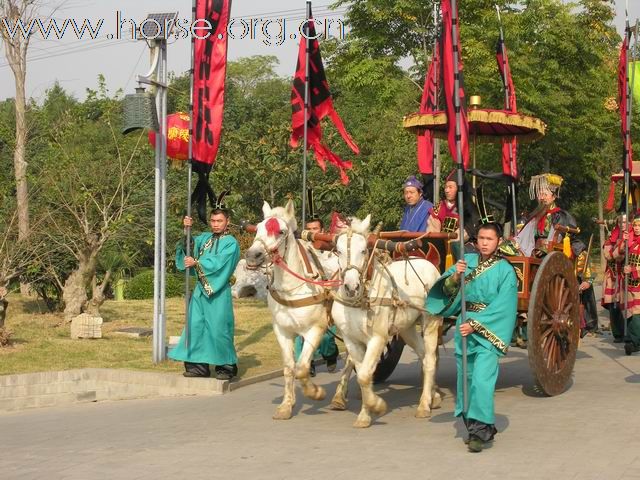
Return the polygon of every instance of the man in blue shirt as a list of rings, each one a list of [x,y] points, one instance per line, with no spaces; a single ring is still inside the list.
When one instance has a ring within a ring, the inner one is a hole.
[[[416,232],[426,232],[427,226],[427,220],[433,205],[430,201],[426,200],[423,196],[423,184],[413,175],[406,179],[403,185],[403,193],[406,204],[400,226],[400,230]]]

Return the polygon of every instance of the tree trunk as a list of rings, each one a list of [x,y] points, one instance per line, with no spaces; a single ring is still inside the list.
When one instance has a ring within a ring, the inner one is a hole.
[[[96,267],[96,260],[98,249],[90,250],[79,255],[78,267],[71,274],[65,282],[63,290],[63,299],[65,306],[64,312],[65,316],[65,320],[69,322],[74,317],[82,313],[87,305],[87,289],[95,273]]]
[[[104,303],[105,299],[104,293],[110,281],[111,274],[111,270],[108,270],[105,274],[104,278],[101,284],[97,286],[97,280],[95,272],[92,281],[92,296],[91,300],[87,304],[86,311],[91,314],[95,315],[99,315],[99,310],[100,306]]]
[[[17,40],[10,42],[4,37],[4,47],[7,60],[11,67],[14,76],[15,90],[15,119],[16,123],[15,132],[14,167],[14,173],[16,188],[16,198],[18,217],[18,242],[25,242],[29,234],[29,206],[27,176],[26,147],[27,138],[26,105],[25,83],[26,79],[26,58],[28,42]],[[14,21],[18,20],[19,11],[15,5],[8,4],[4,11]],[[28,284],[20,283],[20,292],[24,295],[29,293]]]

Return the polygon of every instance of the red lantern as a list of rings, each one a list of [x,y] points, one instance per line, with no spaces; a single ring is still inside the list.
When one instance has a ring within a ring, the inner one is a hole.
[[[189,122],[190,118],[188,114],[179,112],[167,116],[167,157],[176,160],[188,160],[189,129]],[[148,138],[151,145],[155,148],[155,131],[149,131]]]

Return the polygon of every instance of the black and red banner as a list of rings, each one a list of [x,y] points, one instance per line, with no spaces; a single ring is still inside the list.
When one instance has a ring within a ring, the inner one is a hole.
[[[291,95],[292,115],[292,132],[290,143],[292,147],[296,147],[304,136],[304,125],[307,124],[307,148],[312,149],[320,167],[325,171],[327,161],[339,169],[342,183],[346,184],[350,181],[345,171],[352,167],[352,163],[342,159],[322,143],[321,119],[328,115],[346,143],[354,153],[358,154],[360,150],[346,130],[342,121],[334,108],[322,61],[319,44],[317,38],[313,18],[307,20],[310,49],[309,60],[309,102],[306,118],[304,112],[305,90],[306,38],[301,35],[296,71],[294,77]]]
[[[438,82],[440,74],[440,48],[438,44],[434,50],[434,54],[429,66],[426,77],[420,105],[420,113],[432,113],[436,111],[437,107]],[[434,158],[434,136],[431,130],[426,129],[417,135],[417,153],[418,165],[420,173],[428,175],[433,174]]]
[[[459,21],[457,7],[455,12],[452,11],[451,0],[441,0],[441,6],[443,31],[441,45],[442,49],[441,56],[442,62],[443,84],[448,125],[448,140],[449,150],[453,159],[454,163],[463,163],[465,170],[469,167],[469,133],[463,77],[462,73],[463,67],[461,56]],[[456,95],[459,99],[460,129],[460,137],[456,139],[456,115],[455,100]],[[457,140],[461,142],[462,159],[457,158]],[[459,90],[455,92],[455,82],[457,76],[459,81]],[[453,37],[453,31],[454,21],[456,29],[456,38]],[[454,61],[454,52],[457,52],[457,65]]]
[[[627,58],[630,39],[630,35],[626,33],[621,47],[618,68],[618,101],[621,118],[621,129],[623,141],[623,171],[632,172],[632,148],[631,137],[629,133],[628,116],[628,101],[630,93],[629,84],[629,74]]]
[[[194,41],[194,51],[193,112],[193,129],[192,158],[195,162],[199,162],[210,166],[215,163],[217,151],[219,147],[223,116],[225,80],[228,42],[227,35],[227,27],[230,15],[230,0],[196,0],[196,21],[195,30],[197,35]],[[212,28],[208,31],[202,28],[209,26],[203,20],[208,21]]]
[[[497,44],[496,51],[496,58],[500,74],[507,93],[505,96],[505,110],[512,112],[517,112],[517,106],[515,88],[512,77],[509,64],[508,57],[504,40],[500,37]],[[509,176],[515,180],[518,178],[517,163],[517,141],[515,137],[510,140],[506,139],[502,140],[502,164],[503,174]]]

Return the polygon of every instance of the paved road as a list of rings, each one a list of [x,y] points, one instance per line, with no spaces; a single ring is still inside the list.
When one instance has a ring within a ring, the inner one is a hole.
[[[349,412],[333,412],[327,409],[330,397],[318,404],[302,399],[291,421],[275,422],[270,418],[283,393],[281,379],[250,386],[218,398],[183,398],[111,402],[36,410],[0,416],[0,479],[158,479],[162,478],[217,479],[320,479],[335,478],[400,479],[574,479],[640,480],[640,356],[626,357],[620,347],[612,345],[610,337],[585,338],[576,363],[575,382],[567,393],[551,398],[539,397],[532,386],[526,351],[514,348],[502,364],[496,399],[498,437],[493,447],[479,454],[469,454],[463,444],[461,426],[452,415],[455,367],[450,344],[442,359],[437,381],[447,396],[431,420],[417,420],[413,416],[419,394],[417,387],[418,366],[412,354],[406,354],[388,383],[379,389],[392,410],[366,431],[352,428],[359,405],[357,386],[352,380]],[[320,367],[317,379],[332,396],[337,378]]]

